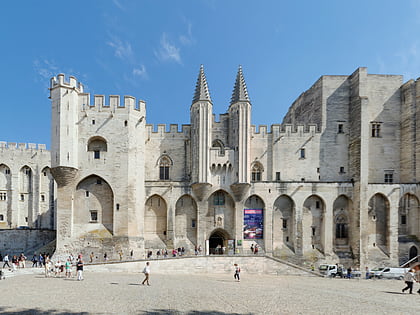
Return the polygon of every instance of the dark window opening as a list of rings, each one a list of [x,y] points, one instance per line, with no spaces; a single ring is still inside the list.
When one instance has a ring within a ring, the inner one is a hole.
[[[347,227],[345,223],[337,223],[336,226],[336,238],[347,238]]]
[[[282,221],[282,225],[283,229],[287,229],[287,219],[283,219]]]
[[[393,173],[385,173],[384,180],[385,183],[393,183]]]
[[[91,210],[90,213],[90,222],[97,222],[98,220],[98,211],[94,210]]]
[[[101,179],[97,179],[96,184],[101,185],[102,184],[102,180]]]
[[[316,201],[316,208],[319,209],[320,207],[320,201]]]
[[[303,148],[301,149],[300,150],[300,159],[305,159],[305,149]]]
[[[381,128],[381,124],[379,123],[372,123],[371,126],[371,133],[372,137],[379,137],[381,136],[380,132]]]
[[[94,151],[94,159],[100,159],[100,151],[98,150],[96,151]]]
[[[344,128],[343,124],[338,124],[338,133],[344,133]]]
[[[406,215],[401,215],[401,223],[402,225],[406,225],[406,217],[407,219]]]
[[[89,197],[89,191],[86,191],[86,197]]]
[[[213,205],[218,206],[225,205],[225,196],[223,192],[216,192],[213,199]]]

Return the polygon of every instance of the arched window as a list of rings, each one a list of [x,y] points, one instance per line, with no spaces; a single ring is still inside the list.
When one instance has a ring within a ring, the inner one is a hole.
[[[336,218],[336,238],[338,239],[347,238],[348,236],[347,221],[345,217],[346,216],[340,215]]]
[[[167,157],[165,156],[160,159],[159,168],[159,179],[162,180],[169,180],[169,173],[171,164],[172,164],[170,159]]]
[[[94,159],[100,159],[101,153],[99,152],[106,152],[107,150],[107,144],[106,140],[101,137],[94,137],[90,139],[88,143],[88,151],[89,151],[94,153]]]
[[[254,163],[251,170],[251,179],[253,182],[260,181],[261,181],[262,177],[262,173],[263,169],[261,164],[259,163]]]
[[[217,139],[213,141],[212,147],[217,148],[219,148],[219,155],[223,155],[225,154],[225,150],[224,145],[222,141],[218,139]]]

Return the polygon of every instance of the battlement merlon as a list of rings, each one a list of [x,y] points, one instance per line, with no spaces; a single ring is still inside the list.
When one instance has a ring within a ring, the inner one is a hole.
[[[146,133],[149,134],[169,135],[171,134],[179,136],[180,135],[184,135],[189,136],[191,129],[191,125],[187,124],[183,124],[181,127],[181,131],[180,132],[178,124],[170,124],[169,127],[169,131],[166,124],[159,124],[155,125],[151,124],[147,124],[146,127]]]
[[[93,95],[93,97],[88,93],[79,93],[79,105],[81,106],[81,110],[84,111],[92,110],[99,111],[111,110],[115,112],[119,110],[125,108],[131,110],[135,110],[140,112],[145,113],[146,109],[146,103],[143,99],[136,102],[136,98],[131,96],[123,96],[123,100],[121,101],[121,95],[109,95],[107,103],[105,95]],[[93,102],[90,101],[93,99]]]
[[[318,125],[314,124],[306,124],[308,125],[298,124],[294,125],[288,124],[275,124],[271,126],[271,130],[268,130],[267,125],[259,125],[257,130],[255,125],[251,125],[251,135],[258,135],[273,134],[273,136],[284,135],[307,134],[311,134],[320,133]]]
[[[52,89],[60,86],[75,89],[77,89],[79,93],[83,93],[84,88],[82,83],[77,81],[77,79],[73,76],[69,76],[68,80],[65,80],[65,75],[61,73],[55,77],[55,76],[50,79],[50,89]]]
[[[3,149],[10,150],[19,150],[23,151],[24,150],[39,151],[43,152],[44,151],[48,151],[45,144],[25,143],[8,142],[4,141],[0,141],[0,149],[5,150]]]

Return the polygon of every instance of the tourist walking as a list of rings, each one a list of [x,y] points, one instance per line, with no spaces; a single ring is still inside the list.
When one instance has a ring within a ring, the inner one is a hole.
[[[71,262],[69,258],[68,258],[66,262],[65,263],[66,278],[70,278],[71,276]]]
[[[236,279],[239,283],[240,279],[240,271],[241,271],[239,266],[237,266],[239,265],[235,263],[234,266],[235,268],[234,279]]]
[[[412,269],[409,269],[404,275],[404,280],[406,284],[406,287],[402,289],[403,294],[406,290],[409,290],[409,293],[412,294],[413,287],[414,281],[414,274]]]
[[[82,257],[80,254],[76,264],[77,276],[77,280],[80,281],[84,280],[83,277],[83,264]]]
[[[8,254],[6,254],[3,259],[4,264],[3,265],[3,269],[6,265],[10,268],[9,262],[9,258]]]
[[[149,282],[150,270],[150,264],[151,263],[147,262],[145,268],[144,266],[143,272],[145,276],[145,278],[142,283],[143,286],[146,282],[148,286],[149,284],[150,286]]]
[[[37,267],[38,261],[37,256],[38,255],[34,254],[31,260],[33,264],[32,263],[32,267]]]

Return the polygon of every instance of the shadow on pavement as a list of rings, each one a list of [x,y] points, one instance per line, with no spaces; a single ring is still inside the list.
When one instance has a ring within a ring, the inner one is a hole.
[[[385,293],[391,294],[404,295],[408,293],[397,292],[393,291],[382,291]]]
[[[143,315],[256,315],[253,313],[230,313],[215,311],[209,311],[203,312],[199,311],[181,312],[176,310],[166,309],[158,309],[160,310],[146,311],[142,311],[134,314]],[[75,312],[52,310],[30,309],[14,311],[8,311],[7,308],[0,307],[0,313],[7,315],[15,315],[19,314],[26,315],[39,315],[43,314],[52,315],[87,315],[93,313],[83,312]]]

